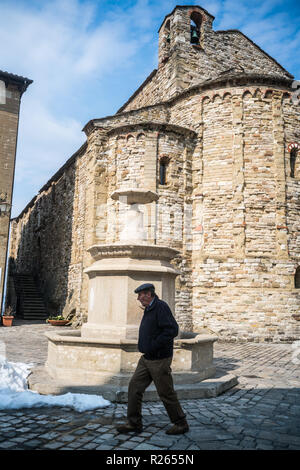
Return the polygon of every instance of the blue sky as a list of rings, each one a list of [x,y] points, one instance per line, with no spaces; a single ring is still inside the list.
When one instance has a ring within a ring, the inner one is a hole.
[[[176,4],[185,5],[198,4],[215,16],[214,30],[239,29],[269,54],[298,79],[300,79],[300,2],[296,0],[210,0],[201,1],[139,0],[117,1],[99,0],[0,0],[0,69],[35,80],[22,97],[17,155],[12,217],[17,216],[29,201],[59,168],[80,146],[86,140],[82,128],[91,119],[114,114],[157,65],[158,30],[166,14],[170,13]]]

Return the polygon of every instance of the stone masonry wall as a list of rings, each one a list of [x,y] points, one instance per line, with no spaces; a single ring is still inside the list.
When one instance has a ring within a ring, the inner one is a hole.
[[[190,116],[198,116],[201,126],[199,137],[203,138],[197,157],[194,152],[193,193],[194,204],[193,213],[193,316],[195,328],[209,327],[223,338],[233,340],[239,339],[276,341],[297,339],[300,332],[292,315],[299,312],[300,290],[294,288],[295,269],[300,265],[299,236],[299,191],[299,183],[297,171],[292,182],[287,176],[287,140],[282,138],[290,128],[297,129],[299,113],[289,100],[284,100],[285,93],[277,90],[251,88],[247,90],[234,88],[213,91],[196,99],[186,98],[189,104]],[[171,116],[172,121],[178,119],[174,106]],[[295,134],[289,133],[289,139],[295,139]],[[289,123],[285,129],[285,119]],[[290,187],[294,192],[291,196]],[[179,105],[184,108],[184,102]]]
[[[79,313],[82,273],[82,259],[84,250],[85,218],[85,207],[81,204],[84,200],[85,184],[85,168],[84,157],[77,160],[64,171],[56,181],[55,179],[41,190],[30,207],[18,218],[14,219],[12,223],[10,253],[10,257],[14,264],[16,271],[20,273],[30,273],[34,275],[44,298],[48,314],[57,315],[61,313],[69,298],[76,302],[77,314]]]

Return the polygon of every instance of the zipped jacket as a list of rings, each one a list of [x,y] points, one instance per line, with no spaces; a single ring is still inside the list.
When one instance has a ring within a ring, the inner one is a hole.
[[[152,305],[145,308],[139,330],[138,350],[142,353],[144,353],[144,358],[150,360],[161,359],[173,356],[173,347],[174,339],[178,334],[178,325],[167,303],[155,296]]]

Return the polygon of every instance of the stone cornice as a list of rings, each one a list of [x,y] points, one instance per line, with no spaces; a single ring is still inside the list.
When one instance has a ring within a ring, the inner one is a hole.
[[[110,245],[95,245],[91,247],[87,250],[93,257],[96,261],[105,258],[121,258],[127,257],[135,259],[149,259],[170,260],[179,254],[178,250],[166,246],[152,245],[144,245],[128,244],[117,243]]]
[[[269,86],[281,87],[292,91],[291,86],[293,80],[285,77],[272,75],[237,73],[225,73],[214,79],[210,79],[193,86],[175,96],[169,100],[164,102],[166,105],[171,106],[176,102],[190,95],[199,94],[207,90],[212,90],[218,88],[232,88],[244,86],[244,87],[255,86]]]
[[[3,71],[0,70],[0,80],[4,81],[6,86],[6,87],[10,84],[17,86],[22,95],[23,92],[24,93],[30,84],[33,83],[33,80],[27,78]]]
[[[119,121],[123,117],[129,116],[133,116],[140,113],[140,110],[145,111],[161,107],[166,110],[165,102],[161,102],[153,105],[148,105],[141,108],[125,111],[121,113],[117,112],[116,114],[110,115],[100,118],[96,118],[91,120],[86,124],[82,130],[88,137],[91,133],[95,128],[100,129],[109,129],[112,127],[113,121]],[[104,121],[109,121],[108,120],[112,121],[108,124]]]
[[[138,123],[125,124],[115,127],[111,129],[106,133],[109,135],[116,133],[127,132],[133,131],[132,130],[141,128],[143,129],[148,128],[152,128],[164,131],[169,131],[184,135],[190,134],[193,137],[197,136],[194,130],[188,128],[173,124],[167,123],[161,123],[149,121],[142,121]]]

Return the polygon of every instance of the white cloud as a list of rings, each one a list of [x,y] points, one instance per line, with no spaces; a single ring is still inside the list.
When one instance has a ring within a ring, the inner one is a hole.
[[[60,119],[49,112],[47,108],[41,104],[34,101],[28,105],[22,107],[20,119],[20,126],[18,140],[18,147],[20,150],[17,155],[12,216],[17,216],[29,201],[37,194],[39,190],[48,180],[83,143],[85,139],[84,135],[81,131],[81,123],[69,117],[63,117]]]
[[[9,48],[3,48],[0,53],[1,65],[5,64],[10,70],[16,63],[14,56],[18,55],[18,73],[31,76],[35,79],[34,93],[37,85],[47,87],[48,93],[45,98],[52,98],[51,91],[62,91],[67,83],[74,83],[96,72],[99,77],[106,72],[119,67],[136,52],[139,44],[135,38],[131,39],[128,33],[129,25],[127,15],[118,17],[112,21],[103,21],[95,27],[91,28],[95,13],[90,5],[81,4],[76,0],[63,0],[65,1],[45,2],[45,7],[38,11],[29,8],[17,9],[12,5],[1,7],[0,28],[0,38],[1,44],[9,44]]]
[[[89,88],[89,82],[121,69],[136,53],[144,41],[138,41],[131,31],[131,12],[121,13],[116,17],[112,15],[103,19],[96,15],[96,4],[71,0],[43,1],[38,8],[27,2],[19,4],[17,9],[13,2],[5,1],[0,4],[0,68],[16,74],[26,76],[34,81],[22,98],[13,207],[13,216],[17,214],[59,168],[79,147],[86,138],[81,129],[85,123],[74,119],[74,101],[79,106]],[[81,93],[83,97],[78,97],[76,93]],[[147,8],[146,3],[140,7]]]
[[[81,53],[74,63],[74,72],[80,76],[86,75],[96,71],[100,74],[113,70],[123,65],[128,59],[134,55],[138,48],[138,44],[136,40],[125,40],[127,34],[126,27],[118,22],[106,22],[94,32],[86,36],[80,47]]]
[[[83,142],[85,137],[81,131],[81,124],[77,121],[69,117],[63,117],[60,119],[56,116],[52,115],[44,106],[34,101],[30,107],[24,107],[21,114],[19,138],[22,145],[26,150],[26,159],[20,159],[18,163],[19,168],[16,174],[16,182],[21,182],[22,178],[27,174],[33,175],[36,169],[39,168],[39,175],[41,174],[45,177],[49,172],[56,171],[70,155],[68,155],[68,151],[73,148],[74,152]],[[37,181],[40,181],[40,176],[37,175]]]

